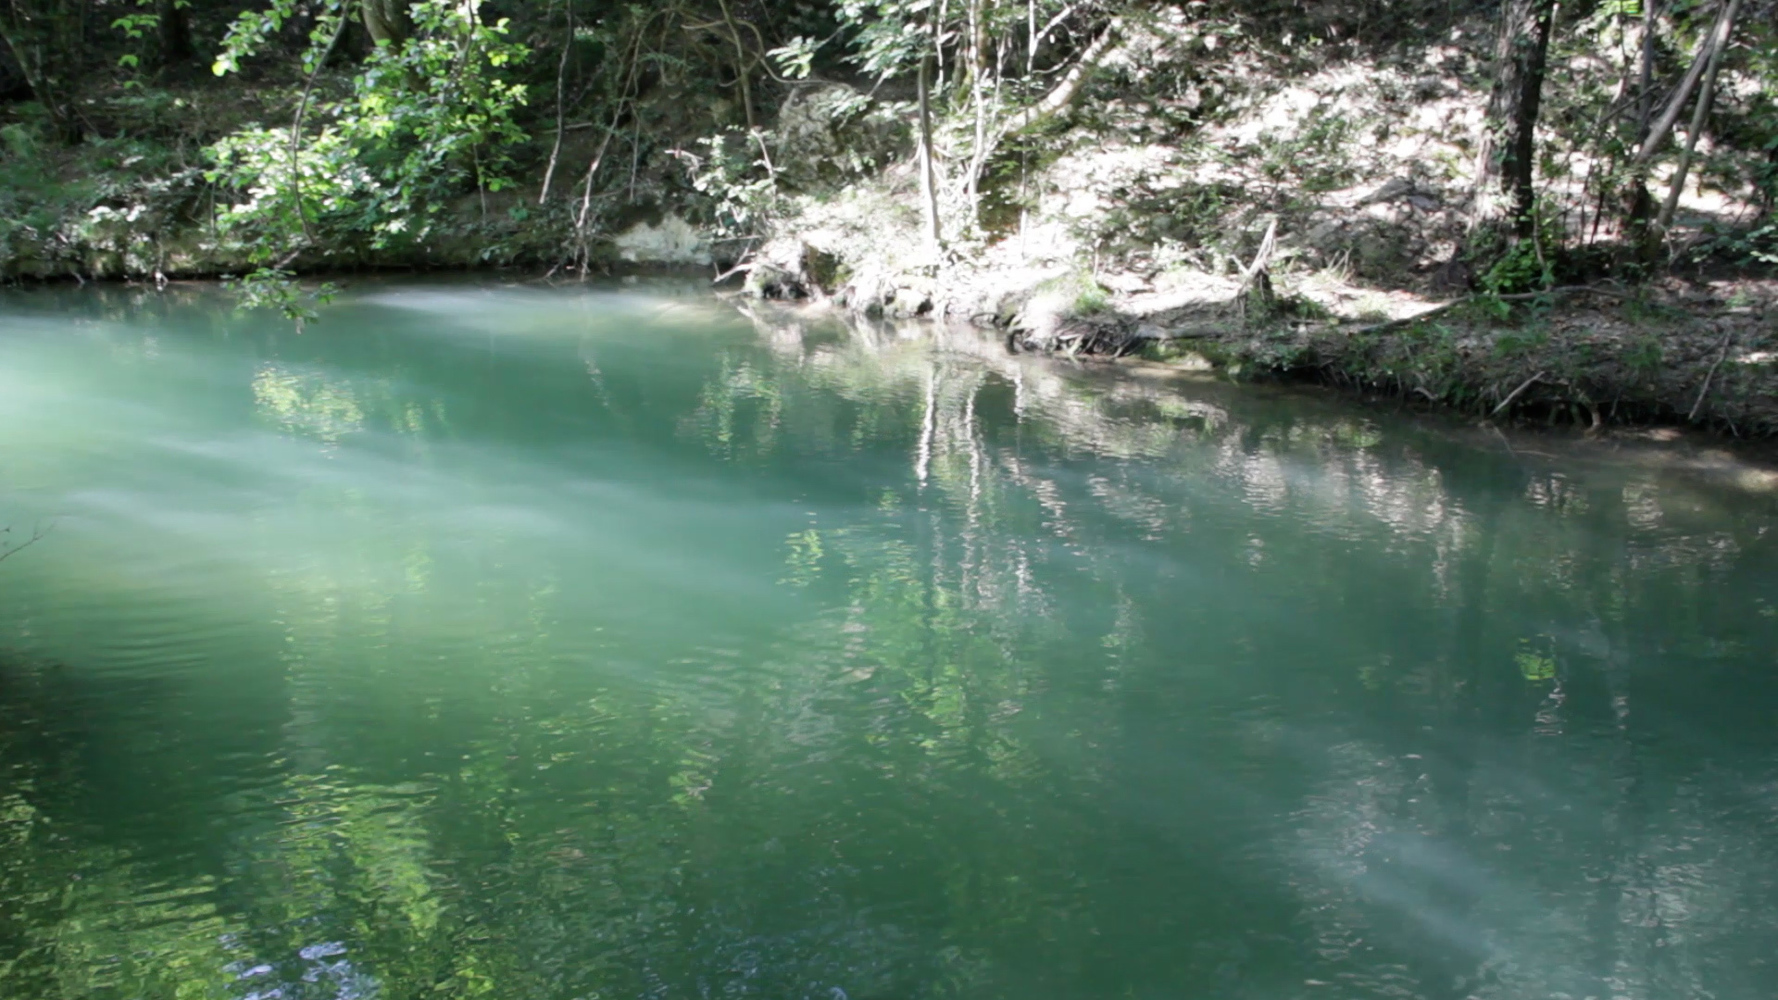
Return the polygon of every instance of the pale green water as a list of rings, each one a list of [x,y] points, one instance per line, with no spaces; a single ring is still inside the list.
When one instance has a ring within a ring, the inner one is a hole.
[[[1660,453],[1472,440],[1317,397],[1072,370],[960,340],[942,348],[881,333],[757,326],[690,288],[605,291],[368,285],[302,335],[206,293],[36,291],[0,299],[0,523],[54,530],[0,566],[0,993],[12,998],[850,998],[1763,998],[1778,995],[1778,546],[1772,478],[1717,463],[1700,471]]]

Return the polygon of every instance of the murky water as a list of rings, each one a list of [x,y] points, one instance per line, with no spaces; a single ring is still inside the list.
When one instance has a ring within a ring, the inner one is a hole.
[[[0,563],[0,995],[10,998],[813,998],[1763,998],[1778,994],[1778,521],[1772,476],[1711,456],[1462,435],[1323,398],[1005,357],[992,344],[759,321],[681,286],[587,290],[367,285],[301,334],[207,292],[41,291],[0,298],[0,520],[26,548]]]

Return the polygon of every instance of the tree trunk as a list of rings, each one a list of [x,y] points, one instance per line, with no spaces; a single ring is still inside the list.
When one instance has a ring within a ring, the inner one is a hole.
[[[757,134],[759,126],[754,106],[750,77],[754,63],[747,49],[727,1],[718,0],[724,22],[727,26],[736,55],[735,69],[740,96],[748,129]]]
[[[176,0],[158,0],[156,7],[158,19],[161,65],[165,68],[173,68],[189,63],[196,55],[186,6]]]
[[[1635,142],[1638,150],[1645,146],[1651,131],[1655,105],[1654,92],[1654,71],[1656,28],[1659,10],[1658,0],[1644,0],[1639,76],[1638,115]],[[1625,233],[1633,245],[1641,245],[1645,238],[1653,203],[1644,178],[1633,171],[1625,190]]]
[[[79,130],[70,110],[61,100],[59,82],[47,67],[59,61],[55,58],[45,17],[32,11],[17,0],[0,9],[0,41],[4,42],[17,64],[20,72],[35,99],[44,107],[59,137],[68,142],[77,141]]]
[[[968,174],[965,181],[969,220],[972,225],[980,220],[980,176],[986,164],[988,140],[988,115],[985,92],[988,70],[986,13],[983,0],[969,0],[971,99],[974,116],[974,137]]]
[[[1663,237],[1672,222],[1698,141],[1710,115],[1717,76],[1722,57],[1732,36],[1741,0],[1731,0],[1713,32],[1708,63],[1701,84],[1694,113],[1683,149],[1672,179],[1669,193],[1655,225],[1655,234]]]
[[[405,0],[361,0],[362,21],[374,44],[398,48],[408,39],[412,29]]]
[[[1646,186],[1653,157],[1666,141],[1694,90],[1713,61],[1718,45],[1726,45],[1728,33],[1732,31],[1734,8],[1720,15],[1713,30],[1699,40],[1687,73],[1676,88],[1658,119],[1646,129],[1630,167],[1627,184],[1626,231],[1632,246],[1640,248],[1644,258],[1648,260],[1657,249],[1661,234],[1649,223],[1653,202]]]
[[[565,104],[564,100],[566,72],[575,45],[576,25],[572,0],[565,5],[566,34],[559,62],[555,93],[555,109],[556,123],[555,138],[545,174],[541,186],[539,205],[546,204],[549,198],[553,177],[557,167],[565,135]]]
[[[925,217],[925,234],[934,264],[938,259],[942,243],[930,96],[933,55],[921,59],[917,75],[919,131],[919,168],[922,200]]]
[[[1472,227],[1489,240],[1508,233],[1519,238],[1531,238],[1534,229],[1536,128],[1539,115],[1556,0],[1505,0],[1495,55],[1496,73],[1477,154],[1475,204]]]

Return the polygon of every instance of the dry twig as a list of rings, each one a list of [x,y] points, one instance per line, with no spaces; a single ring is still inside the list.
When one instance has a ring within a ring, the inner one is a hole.
[[[1688,422],[1695,422],[1705,402],[1715,375],[1726,359],[1732,345],[1734,332],[1731,328],[1724,338],[1719,357],[1709,370],[1692,409],[1688,416]]]
[[[1497,416],[1506,410],[1524,393],[1532,386],[1546,377],[1547,372],[1540,371],[1529,378],[1503,400],[1489,416]]]
[[[10,548],[0,547],[0,562],[30,547],[40,541],[49,534],[50,529],[37,525],[33,530],[31,537],[27,540]],[[12,528],[0,529],[0,538],[11,534]]]

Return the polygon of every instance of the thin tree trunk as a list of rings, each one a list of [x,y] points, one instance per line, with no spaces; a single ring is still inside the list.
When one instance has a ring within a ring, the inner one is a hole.
[[[974,114],[974,139],[969,173],[965,182],[971,222],[979,219],[979,198],[980,176],[986,161],[988,138],[987,109],[985,95],[985,78],[988,72],[986,45],[985,0],[970,0],[969,13],[971,37],[971,95]]]
[[[1013,132],[1033,125],[1057,114],[1071,106],[1094,72],[1113,50],[1120,38],[1123,25],[1123,18],[1114,18],[1086,48],[1058,83],[1034,105],[1009,122],[1004,132]]]
[[[1700,41],[1694,53],[1691,66],[1660,116],[1650,130],[1632,162],[1633,169],[1644,170],[1670,134],[1685,106],[1689,103],[1691,95],[1708,67],[1719,36],[1726,42],[1727,20],[1719,17],[1715,29]]]
[[[750,77],[751,63],[738,27],[733,17],[727,0],[718,0],[724,21],[729,31],[736,54],[736,70],[741,99],[744,107],[745,118],[749,131],[757,131],[758,126],[752,98]]]
[[[1478,148],[1475,199],[1472,228],[1487,241],[1506,231],[1521,239],[1530,237],[1534,231],[1536,130],[1557,0],[1508,0],[1504,6],[1495,56],[1497,71]]]
[[[1672,222],[1697,144],[1710,115],[1716,80],[1722,59],[1732,35],[1741,0],[1730,0],[1713,34],[1708,63],[1701,85],[1686,142],[1672,180],[1669,193],[1654,227],[1655,234],[1664,234]]]
[[[338,23],[326,49],[307,77],[290,130],[289,149],[292,194],[299,222],[304,235],[311,244],[315,242],[315,236],[304,203],[300,156],[302,130],[316,81],[344,34],[349,20],[349,11],[342,5],[337,14]]]
[[[1626,184],[1628,195],[1626,206],[1626,236],[1645,261],[1652,259],[1658,249],[1660,234],[1648,221],[1654,204],[1648,190],[1650,166],[1655,153],[1662,147],[1709,65],[1715,42],[1725,22],[1720,16],[1714,31],[1699,40],[1687,73],[1673,93],[1661,114],[1647,130],[1630,164]]]
[[[946,64],[944,43],[949,21],[949,8],[950,0],[939,0],[936,20],[931,25],[933,52],[935,60],[935,73],[932,84],[933,92],[944,93],[948,79],[948,69]]]
[[[567,30],[562,55],[559,62],[556,86],[556,135],[539,196],[539,206],[547,204],[565,135],[564,87],[566,70],[575,42],[575,21],[572,0],[565,2]]]
[[[45,109],[59,137],[66,141],[76,140],[77,132],[70,110],[60,99],[58,83],[45,67],[48,42],[29,10],[18,0],[9,0],[7,8],[0,16],[0,40],[4,41],[18,65],[26,83],[35,98]]]
[[[922,202],[925,215],[925,234],[935,263],[942,248],[938,194],[930,99],[930,78],[934,56],[929,55],[921,59],[918,72],[919,162]]]
[[[1639,145],[1646,137],[1650,127],[1654,105],[1653,81],[1657,27],[1660,7],[1659,0],[1647,0],[1643,5],[1643,28],[1640,49],[1639,83],[1639,103],[1637,141]]]
[[[636,34],[620,73],[622,89],[604,138],[589,164],[583,183],[582,201],[577,216],[575,229],[578,246],[580,272],[583,277],[587,274],[590,263],[587,229],[595,179],[627,107],[634,95],[643,37],[647,27],[645,22],[636,28]]]
[[[1645,0],[1643,7],[1643,31],[1638,84],[1640,88],[1635,144],[1638,151],[1645,146],[1651,130],[1655,104],[1653,86],[1656,32],[1659,7],[1658,0]],[[1640,245],[1644,240],[1652,207],[1652,200],[1643,177],[1633,171],[1626,185],[1626,214],[1624,231],[1633,244]]]
[[[409,36],[412,28],[405,0],[360,0],[362,21],[374,44],[399,48]]]
[[[195,58],[196,52],[192,37],[186,6],[175,0],[158,0],[156,8],[158,23],[161,62],[163,67],[170,68],[183,65]]]

